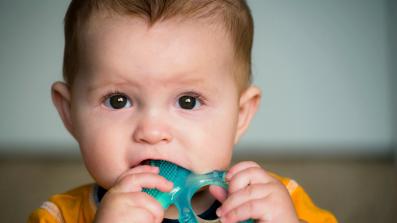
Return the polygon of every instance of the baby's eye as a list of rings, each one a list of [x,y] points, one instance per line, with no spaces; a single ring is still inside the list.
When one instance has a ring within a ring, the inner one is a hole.
[[[185,96],[181,96],[178,100],[178,105],[180,108],[190,110],[199,108],[201,106],[201,102],[200,101],[197,97],[193,96],[183,95]]]
[[[113,94],[105,99],[105,106],[106,106],[113,109],[117,109],[128,108],[132,106],[132,104],[129,98],[126,96],[122,94]]]

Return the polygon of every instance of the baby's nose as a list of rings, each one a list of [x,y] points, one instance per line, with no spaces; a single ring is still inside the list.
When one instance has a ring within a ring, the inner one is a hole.
[[[134,141],[138,143],[151,144],[151,145],[161,143],[167,143],[171,141],[172,140],[172,136],[168,127],[163,122],[153,119],[143,119],[145,120],[141,120],[134,132],[133,137]]]

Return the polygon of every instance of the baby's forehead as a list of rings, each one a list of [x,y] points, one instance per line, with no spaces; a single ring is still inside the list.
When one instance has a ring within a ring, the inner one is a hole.
[[[104,26],[112,27],[117,20],[134,21],[138,23],[144,23],[148,29],[159,24],[172,23],[179,23],[202,24],[205,29],[204,33],[213,33],[213,29],[223,31],[223,38],[225,42],[230,42],[230,49],[235,50],[231,54],[235,55],[236,59],[236,64],[241,64],[242,75],[240,79],[243,85],[249,80],[250,70],[251,23],[251,19],[248,8],[244,1],[237,0],[233,1],[188,1],[182,0],[172,1],[171,5],[163,1],[130,1],[90,1],[77,3],[78,1],[72,2],[65,17],[65,35],[64,78],[66,82],[72,84],[74,79],[87,56],[83,48],[91,44],[91,39],[86,37],[100,36]],[[181,26],[180,29],[186,29],[186,26]],[[201,36],[202,32],[196,35]],[[129,28],[134,29],[134,25]],[[175,38],[179,38],[176,33]]]
[[[81,28],[80,33],[89,33],[93,29],[99,29],[104,26],[111,26],[117,23],[124,22],[132,24],[131,25],[130,29],[134,29],[133,24],[145,24],[148,29],[163,24],[178,24],[182,29],[187,26],[183,26],[184,24],[193,25],[201,25],[205,27],[209,30],[215,29],[223,32],[226,37],[230,37],[230,33],[226,29],[224,21],[222,20],[220,16],[202,17],[190,17],[186,15],[181,14],[177,14],[168,18],[163,18],[155,21],[151,21],[150,19],[146,17],[133,14],[121,13],[110,10],[94,10],[88,18],[83,24]]]
[[[156,22],[157,23],[149,24],[146,20],[139,17],[128,15],[110,14],[105,11],[102,15],[99,11],[88,21],[80,35],[79,50],[82,54],[87,46],[91,46],[94,42],[100,38],[110,38],[108,42],[109,46],[118,44],[116,38],[121,36],[121,34],[138,36],[140,35],[149,37],[164,36],[168,36],[169,40],[173,39],[182,40],[181,36],[185,37],[187,33],[197,30],[190,38],[198,41],[204,38],[217,40],[220,43],[216,45],[207,53],[213,54],[213,52],[218,50],[222,47],[228,51],[230,55],[235,55],[234,49],[234,45],[224,28],[222,26],[215,23],[208,24],[207,22],[195,19],[187,20],[181,20],[177,18],[173,18]],[[166,50],[159,47],[156,51],[161,52]],[[134,44],[138,45],[146,39],[140,39],[141,42],[135,42]],[[119,35],[109,35],[115,32],[121,33]],[[195,48],[195,44],[191,44],[191,48]],[[178,44],[182,45],[183,41]]]
[[[107,74],[115,73],[114,69],[108,67],[119,69],[115,65],[121,63],[121,59],[129,58],[131,67],[130,73],[139,74],[139,69],[143,67],[152,68],[149,72],[155,72],[173,70],[177,73],[195,73],[194,69],[205,66],[212,67],[216,63],[229,64],[224,66],[224,70],[213,70],[213,74],[227,72],[229,76],[235,78],[236,74],[231,68],[237,65],[239,61],[235,61],[233,43],[225,35],[225,31],[215,25],[211,25],[198,21],[190,20],[186,21],[174,20],[159,21],[151,26],[146,21],[141,18],[124,15],[117,15],[106,13],[94,15],[83,38],[82,51],[86,51],[83,61],[93,61],[98,65],[97,61],[102,61],[101,66],[106,65]],[[151,32],[155,35],[134,40],[129,51],[136,53],[131,55],[106,57],[108,55],[120,55],[128,51],[127,44],[120,46],[120,43],[125,42],[124,36],[134,37],[146,35]],[[189,32],[195,32],[188,37],[194,41],[186,42],[183,38],[184,34]],[[202,57],[197,57],[193,54],[186,53],[186,52],[195,50],[206,56]],[[169,43],[162,44],[158,39],[168,35]],[[170,51],[171,46],[175,46],[177,44],[180,51]],[[206,37],[209,41],[208,44],[200,44]],[[185,53],[185,57],[177,57],[181,52]],[[227,61],[218,60],[222,58],[228,58]],[[98,38],[102,38],[101,42],[97,44]],[[144,55],[152,53],[149,58]],[[201,79],[209,79],[205,75]],[[210,46],[204,52],[203,48]],[[175,43],[174,39],[178,39],[177,43]],[[150,39],[154,40],[148,44]]]
[[[84,54],[82,59],[92,59],[101,60],[105,63],[113,62],[114,64],[118,63],[120,59],[128,58],[131,63],[141,62],[144,64],[153,61],[155,66],[167,65],[171,62],[174,67],[182,67],[187,64],[194,62],[200,62],[199,59],[205,60],[207,67],[221,57],[230,60],[234,60],[234,54],[232,42],[226,38],[222,30],[200,23],[180,23],[172,21],[165,21],[157,23],[150,27],[142,20],[123,17],[115,17],[113,18],[102,19],[99,24],[94,21],[92,25],[86,29],[80,49]],[[113,55],[113,57],[108,57],[108,54]]]

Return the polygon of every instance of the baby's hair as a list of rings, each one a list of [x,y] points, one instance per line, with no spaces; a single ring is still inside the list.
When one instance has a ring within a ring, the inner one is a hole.
[[[248,6],[245,0],[72,0],[66,13],[64,26],[65,36],[65,42],[63,66],[63,77],[66,83],[72,85],[79,67],[79,41],[85,25],[94,12],[106,11],[123,15],[128,15],[144,19],[150,26],[158,22],[172,18],[189,19],[216,19],[220,21],[229,35],[234,46],[235,56],[239,64],[236,74],[237,81],[240,90],[246,88],[251,82],[251,53],[253,38],[253,20]]]

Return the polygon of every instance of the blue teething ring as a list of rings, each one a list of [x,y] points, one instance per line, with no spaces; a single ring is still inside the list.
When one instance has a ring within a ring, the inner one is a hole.
[[[191,200],[194,194],[202,187],[210,185],[216,185],[225,189],[229,188],[225,180],[225,171],[215,171],[205,174],[196,174],[184,168],[163,160],[151,160],[150,165],[159,167],[160,171],[160,175],[173,182],[174,186],[170,192],[165,193],[155,189],[144,189],[142,190],[153,197],[161,204],[164,209],[167,209],[170,205],[174,204],[178,210],[179,216],[179,222],[184,223],[197,223],[199,222],[198,218],[191,205]],[[253,223],[253,220],[246,220],[241,223]]]

